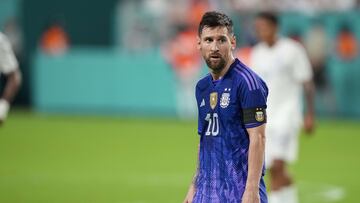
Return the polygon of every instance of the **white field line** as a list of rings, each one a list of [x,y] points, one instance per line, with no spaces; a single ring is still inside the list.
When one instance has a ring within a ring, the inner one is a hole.
[[[344,188],[339,186],[323,183],[307,182],[301,181],[297,184],[300,190],[300,194],[302,201],[302,203],[327,203],[338,202],[345,198],[346,194],[346,192]]]

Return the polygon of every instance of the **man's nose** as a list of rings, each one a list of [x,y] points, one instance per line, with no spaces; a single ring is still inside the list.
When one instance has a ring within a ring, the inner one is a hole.
[[[215,41],[214,41],[211,46],[211,51],[218,51],[219,49],[218,43]]]

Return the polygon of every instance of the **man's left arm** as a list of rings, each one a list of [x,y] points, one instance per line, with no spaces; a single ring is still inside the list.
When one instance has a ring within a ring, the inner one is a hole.
[[[310,62],[306,53],[306,51],[302,45],[298,44],[297,43],[294,55],[295,56],[293,69],[294,79],[298,82],[302,84],[304,92],[305,100],[305,106],[304,125],[304,129],[306,133],[312,133],[312,132],[314,128],[314,117],[315,113],[314,108],[314,104],[315,86],[313,80],[313,71]]]
[[[13,71],[6,75],[7,81],[4,89],[3,94],[1,97],[1,99],[3,99],[10,103],[11,103],[15,96],[18,91],[21,84],[22,78],[20,70],[17,67],[17,69]]]
[[[313,132],[315,123],[314,103],[315,87],[312,79],[308,81],[304,82],[303,85],[305,100],[305,107],[304,124],[304,128],[305,132],[310,134],[311,133]]]
[[[21,84],[21,73],[19,69],[16,69],[6,75],[6,82],[3,93],[0,97],[0,124],[6,120],[7,115],[10,108],[10,104],[18,91]]]
[[[249,135],[250,145],[249,143],[248,162],[248,174],[245,191],[243,196],[242,203],[247,203],[260,202],[259,189],[260,180],[262,175],[262,170],[264,161],[265,143],[265,127],[266,123],[261,125],[253,128],[246,128]]]
[[[14,98],[20,86],[21,82],[21,73],[18,66],[18,62],[13,51],[11,47],[10,41],[6,38],[7,37],[0,32],[0,72],[6,76],[6,83],[2,95],[0,95],[0,124],[5,121],[10,107],[10,104]]]

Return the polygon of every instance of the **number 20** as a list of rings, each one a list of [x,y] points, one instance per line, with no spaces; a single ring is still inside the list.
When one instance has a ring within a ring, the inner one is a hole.
[[[209,121],[206,133],[204,134],[207,136],[211,136],[209,135],[216,136],[219,134],[219,120],[218,115],[217,113],[213,113],[212,117],[210,113],[209,112],[206,116],[205,120]]]

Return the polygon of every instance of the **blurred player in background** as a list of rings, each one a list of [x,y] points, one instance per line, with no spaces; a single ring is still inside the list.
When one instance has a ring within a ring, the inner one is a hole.
[[[198,166],[194,180],[189,189],[184,202],[189,203],[224,203],[228,202],[257,203],[267,203],[267,198],[265,184],[263,179],[264,171],[264,164],[266,109],[266,102],[268,91],[267,87],[263,80],[241,62],[232,55],[236,45],[236,41],[233,31],[233,24],[231,19],[224,14],[217,12],[207,12],[203,16],[198,29],[198,47],[211,73],[198,82],[196,86],[196,97],[198,109],[198,133],[200,137]]]
[[[21,82],[21,74],[18,67],[18,63],[15,56],[10,43],[6,36],[0,32],[0,74],[6,76],[6,82],[3,91],[2,95],[0,95],[0,125],[4,122],[7,117],[8,112],[10,108],[10,104],[17,92],[20,86]]]
[[[270,171],[270,179],[271,191],[269,198],[269,203],[293,203],[298,202],[296,189],[292,179],[287,170],[286,163],[292,162],[297,159],[298,143],[298,136],[301,126],[303,118],[302,113],[302,92],[304,89],[306,108],[304,122],[304,127],[307,133],[312,132],[314,124],[314,107],[313,103],[314,91],[314,86],[312,80],[312,70],[304,48],[299,43],[287,38],[279,37],[277,33],[278,29],[278,20],[275,14],[268,12],[262,12],[257,15],[255,22],[255,26],[256,32],[260,41],[253,49],[250,62],[251,66],[265,81],[269,87],[268,110],[269,117],[266,132],[267,137],[265,157],[265,162]]]

